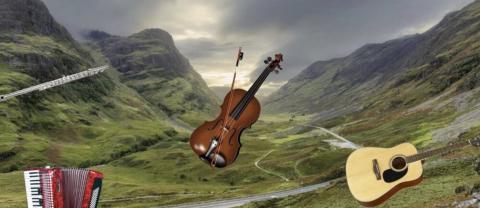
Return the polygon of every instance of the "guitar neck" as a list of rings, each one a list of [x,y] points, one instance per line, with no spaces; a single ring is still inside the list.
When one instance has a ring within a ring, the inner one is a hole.
[[[413,155],[409,156],[406,157],[408,163],[417,162],[415,161],[423,160],[429,157],[431,157],[437,155],[444,154],[452,151],[453,150],[461,148],[470,144],[470,140],[466,141],[465,141],[452,144],[449,145],[441,148],[429,150]]]

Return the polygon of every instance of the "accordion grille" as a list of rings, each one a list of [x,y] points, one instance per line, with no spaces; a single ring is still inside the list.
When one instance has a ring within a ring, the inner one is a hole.
[[[44,208],[54,208],[54,197],[52,188],[53,184],[54,171],[41,171],[43,172],[41,175],[41,180],[43,184],[42,186],[43,200]]]
[[[65,193],[65,207],[74,208],[81,208],[83,202],[88,176],[89,171],[80,169],[62,169],[63,179],[63,185]]]

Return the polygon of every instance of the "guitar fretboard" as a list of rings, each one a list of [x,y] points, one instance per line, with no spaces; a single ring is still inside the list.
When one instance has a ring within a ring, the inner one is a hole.
[[[448,146],[436,149],[430,150],[425,151],[414,155],[408,156],[406,157],[407,163],[410,163],[425,159],[429,157],[436,156],[434,155],[444,154],[456,149],[466,146],[470,144],[470,141],[463,141],[465,142],[460,142],[448,145]]]

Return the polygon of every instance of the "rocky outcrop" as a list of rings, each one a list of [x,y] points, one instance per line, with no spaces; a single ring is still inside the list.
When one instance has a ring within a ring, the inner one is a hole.
[[[0,46],[2,50],[0,53],[0,61],[7,63],[13,69],[24,72],[41,81],[45,81],[82,70],[90,67],[93,60],[88,52],[82,49],[65,28],[55,21],[42,1],[38,0],[0,0]]]
[[[87,39],[92,40],[95,45],[99,47],[102,53],[109,59],[111,64],[121,72],[121,81],[130,87],[134,89],[147,100],[171,116],[182,116],[196,111],[210,114],[215,112],[218,101],[213,92],[208,88],[206,84],[198,73],[194,71],[188,60],[181,54],[175,46],[172,36],[168,33],[160,29],[148,29],[127,37],[123,37],[106,34],[105,32],[94,31],[87,35]],[[192,119],[183,118],[188,122]]]
[[[0,0],[0,32],[11,32],[17,34],[36,34],[54,37],[61,40],[74,41],[65,28],[56,22],[49,12],[44,3],[38,0]]]

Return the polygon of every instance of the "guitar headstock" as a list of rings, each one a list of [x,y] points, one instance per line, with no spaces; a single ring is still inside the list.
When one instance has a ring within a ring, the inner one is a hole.
[[[269,64],[268,65],[267,69],[271,71],[275,71],[275,73],[279,74],[279,70],[283,70],[283,69],[280,64],[282,61],[283,63],[283,54],[279,53],[277,54],[275,54],[275,58],[273,60],[272,57],[269,57],[265,60],[264,61],[265,64]]]
[[[478,136],[474,138],[469,140],[469,142],[472,146],[479,147],[480,147],[480,136]]]

